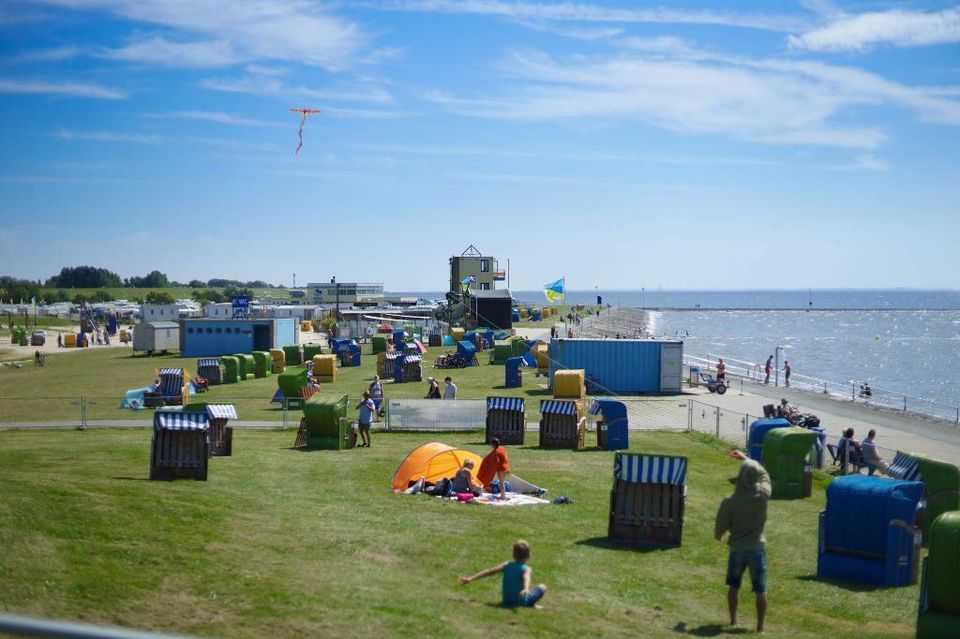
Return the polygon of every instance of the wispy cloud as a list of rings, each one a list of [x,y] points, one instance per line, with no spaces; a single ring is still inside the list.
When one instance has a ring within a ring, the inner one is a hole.
[[[17,62],[60,62],[78,57],[83,53],[82,48],[75,46],[64,46],[53,48],[30,50],[17,54],[13,59]]]
[[[143,117],[151,119],[165,119],[188,120],[210,122],[227,125],[244,126],[284,126],[278,122],[268,122],[221,112],[207,111],[172,111],[174,112],[150,113],[144,113]]]
[[[699,52],[688,59],[682,52],[676,59],[660,55],[575,56],[558,58],[536,51],[514,52],[500,67],[518,82],[519,87],[493,96],[465,97],[437,90],[426,93],[426,98],[450,111],[469,116],[515,119],[568,119],[581,118],[632,119],[673,131],[716,134],[763,142],[875,149],[888,138],[877,126],[852,126],[838,124],[839,114],[862,105],[894,104],[911,108],[924,120],[960,125],[960,103],[926,88],[901,85],[860,69],[793,60],[756,59]],[[676,48],[680,43],[658,39],[650,44],[660,49]]]
[[[158,144],[165,141],[164,137],[153,135],[131,134],[107,132],[100,131],[94,132],[83,132],[66,129],[60,129],[54,134],[57,138],[65,140],[70,140],[129,143],[140,144]]]
[[[886,11],[865,13],[849,16],[840,16],[825,26],[807,31],[799,35],[788,36],[788,42],[791,48],[799,50],[824,51],[863,50],[878,44],[888,44],[901,47],[911,47],[944,44],[960,42],[960,6],[935,12],[926,12],[895,9]]]
[[[62,97],[72,97],[98,99],[109,99],[114,100],[127,98],[127,93],[118,89],[96,84],[37,80],[21,80],[0,78],[0,93],[12,94],[43,95]]]
[[[779,31],[795,31],[807,28],[810,24],[805,18],[792,15],[722,12],[706,10],[680,10],[663,7],[649,8],[618,8],[584,3],[566,2],[553,4],[530,2],[511,2],[504,0],[383,0],[375,2],[363,2],[359,5],[371,9],[410,12],[481,15],[522,20],[585,22],[713,25]]]
[[[150,134],[124,133],[105,131],[78,131],[67,129],[60,129],[52,134],[55,138],[71,141],[83,141],[128,144],[154,145],[171,144],[193,146],[205,146],[219,148],[267,151],[274,151],[280,148],[276,144],[268,143],[253,143],[231,138],[215,138],[196,136],[162,136]]]
[[[259,74],[251,74],[245,76],[226,78],[210,78],[200,81],[199,86],[206,89],[223,92],[262,95],[282,96],[288,98],[302,98],[356,102],[389,103],[393,101],[393,96],[381,86],[375,84],[362,82],[356,83],[343,83],[321,88],[311,87],[284,82],[276,77]]]
[[[331,14],[322,6],[300,0],[260,0],[253,2],[239,2],[232,0],[136,0],[37,0],[42,3],[68,9],[106,12],[132,21],[164,28],[164,34],[135,33],[124,46],[100,50],[98,54],[115,59],[169,66],[205,68],[263,61],[295,62],[336,71],[348,66],[367,43],[367,38],[354,23]]]

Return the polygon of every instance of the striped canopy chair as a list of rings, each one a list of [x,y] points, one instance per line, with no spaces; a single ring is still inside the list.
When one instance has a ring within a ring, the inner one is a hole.
[[[583,417],[583,400],[541,400],[540,405],[541,418],[540,422],[539,445],[543,448],[564,448],[576,450],[582,449],[585,444],[585,437],[586,423]]]
[[[181,405],[184,403],[183,396],[189,392],[185,388],[185,384],[189,383],[189,377],[182,368],[164,368],[159,370],[158,376],[160,380],[160,389],[162,397],[167,405]]]
[[[943,513],[960,510],[960,470],[955,465],[915,453],[898,451],[887,472],[890,477],[901,480],[922,482],[924,487],[922,506],[923,515],[919,523],[923,531],[925,544],[927,543],[929,527]]]
[[[206,481],[207,477],[209,450],[208,432],[209,428],[209,420],[207,412],[195,412],[158,410],[154,414],[150,475],[150,480],[166,480],[180,478],[190,478]]]
[[[222,379],[221,362],[220,358],[202,358],[197,360],[197,375],[206,379],[210,386],[222,384]]]
[[[613,487],[611,491],[608,536],[611,540],[654,546],[674,547],[681,546],[686,490],[687,457],[619,452],[615,455]]]
[[[485,440],[488,445],[494,437],[498,438],[502,444],[510,444],[523,445],[525,430],[525,403],[523,398],[509,397],[487,397],[486,434]]]
[[[233,428],[226,425],[229,419],[238,419],[234,404],[207,404],[206,409],[210,426],[210,456],[232,456],[232,442]]]

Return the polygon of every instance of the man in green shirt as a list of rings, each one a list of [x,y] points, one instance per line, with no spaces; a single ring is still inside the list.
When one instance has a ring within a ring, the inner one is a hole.
[[[729,553],[726,580],[728,587],[728,603],[731,625],[737,625],[738,594],[744,571],[749,569],[753,590],[756,595],[757,619],[757,632],[763,632],[765,612],[767,607],[766,590],[767,564],[765,550],[764,528],[767,516],[767,508],[772,489],[769,474],[759,463],[750,459],[740,450],[730,452],[732,457],[742,460],[734,493],[723,500],[717,514],[715,526],[715,538],[719,541],[728,532]]]

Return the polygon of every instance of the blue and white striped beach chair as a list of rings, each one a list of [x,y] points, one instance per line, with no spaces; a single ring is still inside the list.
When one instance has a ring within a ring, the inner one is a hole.
[[[615,457],[613,487],[611,493],[608,537],[612,540],[622,541],[645,545],[673,547],[681,545],[686,491],[687,458],[676,456],[624,453],[618,452]]]
[[[232,440],[233,428],[226,425],[229,419],[238,419],[234,404],[206,404],[206,410],[210,426],[209,436],[211,456],[232,456]]]
[[[159,410],[154,413],[150,476],[151,480],[185,477],[206,481],[209,455],[209,442],[208,438],[209,420],[207,412],[191,412],[176,410]]]
[[[166,403],[171,405],[182,404],[184,380],[184,370],[181,368],[165,368],[159,370],[160,388],[161,395]]]
[[[887,471],[887,475],[892,478],[907,481],[922,481],[920,473],[919,464],[917,459],[905,453],[898,451],[895,456]]]
[[[494,437],[498,438],[502,444],[508,444],[523,445],[526,424],[525,415],[525,403],[523,398],[513,397],[487,397],[486,427],[486,441],[488,445]]]
[[[540,405],[541,418],[540,422],[539,445],[543,448],[563,448],[577,450],[583,448],[585,444],[586,422],[582,416],[583,410],[583,400],[541,400]]]

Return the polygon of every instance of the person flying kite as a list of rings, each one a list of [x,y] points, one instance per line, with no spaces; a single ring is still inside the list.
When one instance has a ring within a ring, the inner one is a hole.
[[[299,141],[295,151],[295,155],[298,154],[302,147],[303,142],[302,137],[302,131],[307,119],[307,115],[312,115],[320,113],[320,110],[305,108],[291,108],[290,111],[300,114],[300,123],[298,131],[298,137]]]

